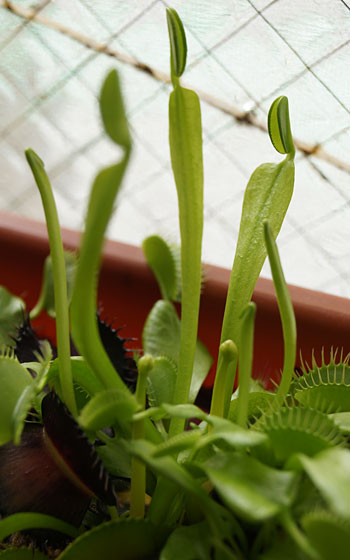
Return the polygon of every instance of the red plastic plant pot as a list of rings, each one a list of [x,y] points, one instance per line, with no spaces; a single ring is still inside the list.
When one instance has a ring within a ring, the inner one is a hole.
[[[141,249],[114,241],[106,241],[99,286],[99,303],[103,316],[119,327],[125,325],[121,335],[137,339],[127,345],[141,348],[141,335],[144,323],[151,308],[160,295],[156,282],[146,263]],[[29,306],[34,305],[39,294],[43,262],[49,251],[45,224],[0,212],[0,238],[2,253],[0,284],[24,299]],[[297,287],[289,286],[296,316],[298,337],[298,365],[301,351],[304,361],[311,362],[312,351],[319,359],[323,348],[328,359],[331,347],[342,349],[346,355],[350,350],[350,301],[342,298]],[[265,379],[278,379],[283,363],[283,340],[279,314],[272,281],[265,279],[258,279],[253,298],[257,305],[254,354],[254,376],[261,375]],[[219,342],[222,320],[230,271],[217,267],[205,265],[205,281],[201,302],[199,336],[216,359]],[[54,322],[48,317],[40,316],[34,324],[40,335],[54,337]],[[79,245],[80,233],[64,229],[62,233],[65,247],[70,250],[76,250]],[[205,382],[206,387],[212,387],[215,370],[214,366]]]

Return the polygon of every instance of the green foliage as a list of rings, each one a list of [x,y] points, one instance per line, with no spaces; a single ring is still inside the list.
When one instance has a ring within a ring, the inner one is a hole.
[[[148,237],[143,244],[144,254],[158,281],[162,297],[151,310],[143,330],[143,354],[137,357],[138,377],[135,396],[130,392],[115,370],[100,339],[96,319],[98,273],[105,234],[131,153],[131,139],[117,72],[109,72],[100,92],[100,109],[105,132],[122,153],[120,160],[99,172],[93,184],[77,266],[73,257],[64,255],[54,200],[43,162],[31,149],[25,152],[42,197],[50,236],[51,260],[46,261],[41,296],[30,317],[45,309],[56,318],[58,337],[58,358],[53,361],[50,344],[43,341],[38,361],[21,365],[14,356],[14,338],[24,318],[24,302],[0,287],[0,346],[7,346],[0,356],[0,502],[21,491],[21,478],[37,467],[39,504],[46,503],[40,492],[40,477],[53,474],[31,464],[31,453],[37,461],[38,446],[21,443],[30,433],[29,421],[41,422],[40,404],[48,387],[55,390],[75,416],[66,424],[82,438],[81,430],[97,447],[94,462],[83,466],[104,485],[106,493],[113,483],[103,469],[103,463],[117,485],[106,499],[111,519],[89,530],[84,521],[78,530],[55,518],[32,512],[16,513],[0,520],[0,541],[16,531],[38,529],[59,531],[75,539],[59,556],[59,560],[120,559],[201,560],[275,560],[280,558],[322,560],[347,557],[350,540],[350,453],[348,436],[350,432],[350,369],[347,358],[332,351],[330,362],[303,366],[303,376],[293,377],[296,343],[295,318],[275,242],[292,195],[294,179],[294,148],[289,121],[288,102],[282,95],[272,103],[268,119],[269,135],[277,151],[287,156],[281,163],[264,163],[253,172],[246,189],[234,263],[230,279],[210,414],[193,404],[213,361],[208,351],[197,338],[201,277],[201,252],[203,221],[203,174],[201,117],[198,95],[179,84],[186,65],[187,46],[183,24],[174,9],[166,9],[171,53],[172,92],[169,103],[169,137],[171,161],[178,195],[181,249],[174,249],[157,236]],[[262,384],[251,379],[255,306],[250,299],[266,255],[270,261],[284,335],[284,361],[281,385],[276,391],[266,391]],[[63,478],[75,473],[73,482],[86,491],[72,465],[71,433],[59,433],[60,418],[49,418],[56,433],[48,444],[46,420],[42,429],[44,450]],[[115,500],[120,500],[119,485],[129,497],[129,510],[118,519]],[[28,559],[28,549],[4,549],[0,556]],[[81,356],[70,357],[69,332]],[[23,454],[23,470],[13,468],[12,459]],[[231,395],[238,361],[240,370],[238,389]],[[72,282],[73,286],[69,322],[69,299]],[[31,557],[40,559],[44,556],[36,552]]]
[[[54,282],[52,260],[51,254],[45,260],[44,267],[42,285],[38,301],[30,313],[30,318],[33,319],[40,314],[42,310],[46,310],[49,316],[56,318],[54,290]],[[68,302],[70,301],[71,297],[76,265],[76,256],[72,253],[65,250],[64,254],[66,277]]]
[[[161,532],[148,521],[144,520],[125,520],[112,521],[99,526],[84,534],[74,541],[60,556],[60,560],[95,560],[100,557],[106,560],[115,560],[116,556],[123,560],[152,560],[156,554],[162,541],[161,536]]]
[[[16,411],[16,407],[24,392],[30,391],[33,386],[33,381],[31,376],[27,370],[22,366],[10,351],[7,353],[0,355],[0,385],[1,389],[0,394],[0,446],[12,440],[17,432],[17,424],[14,424],[14,420],[17,416]]]
[[[163,299],[167,299],[173,301],[180,301],[181,297],[180,260],[180,254],[179,249],[166,243],[161,237],[155,235],[146,238],[143,242],[142,247],[148,264],[155,275],[159,285]]]
[[[6,346],[14,347],[18,328],[22,324],[25,306],[23,300],[13,295],[4,287],[0,285],[0,349]]]
[[[180,361],[181,329],[181,322],[172,303],[164,300],[159,300],[152,309],[146,321],[143,332],[143,345],[144,351],[155,357],[164,356],[170,359],[177,367],[177,372],[175,383],[181,366]],[[212,363],[212,358],[204,345],[198,339],[196,342],[194,360],[193,366],[191,372],[190,387],[188,399],[189,403],[194,401],[203,382],[209,372],[210,367]],[[172,383],[174,378],[170,373],[171,378],[168,382]],[[155,382],[155,372],[152,376],[153,382]],[[173,399],[175,391],[173,389],[172,394]]]
[[[1,541],[13,533],[24,530],[31,529],[50,529],[75,538],[78,533],[76,528],[65,522],[52,516],[36,513],[17,513],[0,520],[0,541]]]
[[[218,453],[202,466],[222,500],[236,515],[249,522],[263,522],[275,516],[292,503],[296,487],[296,477],[294,473],[276,470],[262,464],[252,457],[240,452],[232,453]]]

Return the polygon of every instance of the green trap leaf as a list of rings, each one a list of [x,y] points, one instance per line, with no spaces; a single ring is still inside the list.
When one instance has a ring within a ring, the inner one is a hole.
[[[105,428],[119,422],[123,423],[131,421],[133,413],[137,411],[137,405],[136,400],[131,396],[129,398],[127,393],[113,389],[109,389],[96,394],[86,405],[81,412],[78,420],[83,429],[88,431],[91,430],[93,431]]]
[[[172,70],[176,77],[180,78],[185,69],[187,54],[187,46],[186,37],[182,22],[179,16],[175,10],[171,8],[167,8],[166,13],[170,43],[171,53],[171,64]]]
[[[19,429],[17,423],[14,424],[14,414],[18,400],[22,397],[23,392],[30,386],[33,385],[33,379],[27,370],[12,356],[8,355],[0,355],[0,384],[1,388],[0,397],[0,446],[12,440],[14,436],[14,431]]]
[[[148,521],[141,519],[120,519],[122,520],[108,522],[98,526],[79,537],[62,552],[60,556],[60,560],[95,560],[99,558],[106,560],[116,560],[116,558],[123,560],[153,560],[157,555],[159,548],[159,542],[162,542],[162,532]]]
[[[142,248],[148,264],[152,270],[157,280],[162,294],[162,298],[174,301],[179,301],[181,292],[180,263],[180,253],[178,249],[167,244],[161,237],[155,235],[147,238],[143,241]]]
[[[284,96],[281,96],[272,103],[268,116],[268,130],[272,144],[279,153],[284,154],[294,154],[295,149],[291,132],[289,117],[288,99]]]
[[[5,346],[15,347],[14,337],[16,337],[18,329],[23,322],[25,306],[23,300],[13,295],[4,287],[0,285],[0,349]]]

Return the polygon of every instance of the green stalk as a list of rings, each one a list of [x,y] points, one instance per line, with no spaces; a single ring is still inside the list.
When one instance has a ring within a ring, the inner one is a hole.
[[[238,349],[232,340],[227,340],[221,344],[219,350],[219,358],[220,362],[218,366],[218,369],[214,384],[211,405],[210,414],[221,417],[224,417],[224,410],[225,394],[227,382],[227,378],[229,367],[232,362],[237,360]]]
[[[49,240],[53,271],[57,337],[57,344],[59,375],[62,390],[63,400],[73,415],[77,417],[77,409],[74,392],[72,377],[70,357],[69,318],[64,252],[56,207],[51,186],[42,161],[33,150],[27,149],[25,154],[32,171],[40,193],[45,214]]]
[[[241,334],[240,341],[241,341],[239,357],[239,388],[237,404],[237,424],[240,426],[245,428],[247,426],[248,400],[252,367],[254,335],[254,323],[256,311],[256,303],[250,302],[243,311],[241,318]]]
[[[131,486],[130,509],[130,517],[144,518],[146,486],[146,472],[145,465],[135,457],[131,458]],[[153,366],[153,358],[149,355],[144,355],[138,362],[138,376],[135,396],[139,405],[139,411],[145,410],[146,402],[146,393],[147,377]],[[145,424],[143,419],[134,422],[132,429],[132,439],[145,439]]]
[[[276,243],[274,239],[268,222],[264,222],[264,236],[274,284],[280,313],[282,325],[284,344],[284,361],[281,381],[276,396],[277,403],[280,407],[285,399],[288,393],[294,370],[296,357],[297,337],[296,322],[292,303],[282,268]]]
[[[186,403],[188,400],[196,348],[201,282],[201,253],[203,222],[203,173],[202,150],[202,136],[200,106],[198,96],[192,91],[176,86],[170,97],[169,106],[169,135],[172,166],[177,189],[178,198],[181,242],[182,295],[181,314],[181,328],[178,372],[173,403],[177,404]],[[170,422],[169,437],[182,431],[184,427],[184,419],[174,418]]]
[[[178,197],[181,244],[181,278],[182,288],[181,311],[181,327],[178,370],[173,403],[179,404],[188,402],[196,348],[201,281],[201,254],[203,223],[203,172],[201,116],[199,99],[195,92],[181,87],[179,79],[185,70],[187,55],[187,48],[185,32],[180,18],[174,9],[168,8],[166,12],[170,44],[170,55],[171,77],[174,89],[169,98],[169,140],[172,166]],[[184,419],[174,418],[170,421],[169,438],[181,432],[184,427]]]

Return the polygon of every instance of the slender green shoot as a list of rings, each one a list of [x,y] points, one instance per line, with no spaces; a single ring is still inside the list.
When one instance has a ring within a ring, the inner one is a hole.
[[[169,107],[169,135],[171,159],[178,197],[181,244],[181,279],[182,287],[181,328],[178,370],[173,404],[188,403],[196,347],[201,283],[201,254],[203,223],[203,180],[202,135],[200,103],[197,95],[192,91],[181,87],[179,83],[174,83],[174,91],[170,94]],[[175,60],[181,60],[179,66],[171,69],[179,75],[183,72],[186,59],[184,55],[185,50],[182,23],[179,28],[179,18],[174,10],[167,10],[171,51],[172,67]],[[170,425],[169,433],[170,437],[182,431],[184,427],[184,419],[172,418]],[[182,46],[181,53],[176,52]]]
[[[224,417],[224,410],[225,394],[227,382],[227,377],[230,364],[237,359],[238,351],[237,347],[232,340],[227,340],[220,345],[219,359],[221,362],[218,367],[218,371],[215,380],[213,390],[211,405],[210,414],[221,417]]]
[[[276,396],[277,403],[280,407],[285,399],[288,393],[294,370],[296,357],[297,337],[296,322],[292,303],[283,272],[276,243],[274,239],[268,222],[264,222],[264,229],[265,241],[274,284],[281,318],[283,332],[284,346],[284,361],[281,381]]]
[[[241,330],[239,358],[239,389],[237,405],[237,424],[242,427],[247,427],[248,398],[252,368],[253,354],[254,332],[254,325],[256,310],[256,306],[254,302],[250,302],[242,312],[241,321]]]
[[[114,204],[129,160],[131,149],[131,141],[117,72],[113,71],[108,74],[101,91],[100,100],[101,114],[105,129],[111,140],[117,144],[123,151],[123,156],[119,162],[99,172],[92,187],[87,214],[85,230],[80,248],[78,264],[76,272],[71,304],[71,315],[72,335],[75,345],[81,354],[106,388],[114,388],[124,391],[128,390],[116,372],[106,353],[100,338],[96,319],[97,299],[97,283],[106,228],[113,212]]]
[[[65,403],[73,415],[77,417],[77,409],[74,392],[71,368],[70,355],[69,318],[65,262],[64,253],[57,211],[49,179],[44,168],[44,164],[37,154],[32,149],[27,149],[25,154],[32,171],[40,193],[45,214],[46,221],[49,239],[54,285],[54,292],[56,316],[57,343],[57,347],[59,366],[59,374],[63,398]]]
[[[142,518],[144,517],[146,486],[146,476],[145,465],[141,461],[132,456],[131,465],[131,487],[130,510],[130,516]],[[146,396],[147,378],[149,373],[153,367],[153,360],[152,356],[146,354],[138,360],[138,377],[136,391],[136,397],[139,407],[139,411],[145,410]],[[134,421],[132,429],[132,440],[144,439],[145,435],[145,430],[144,419]]]

